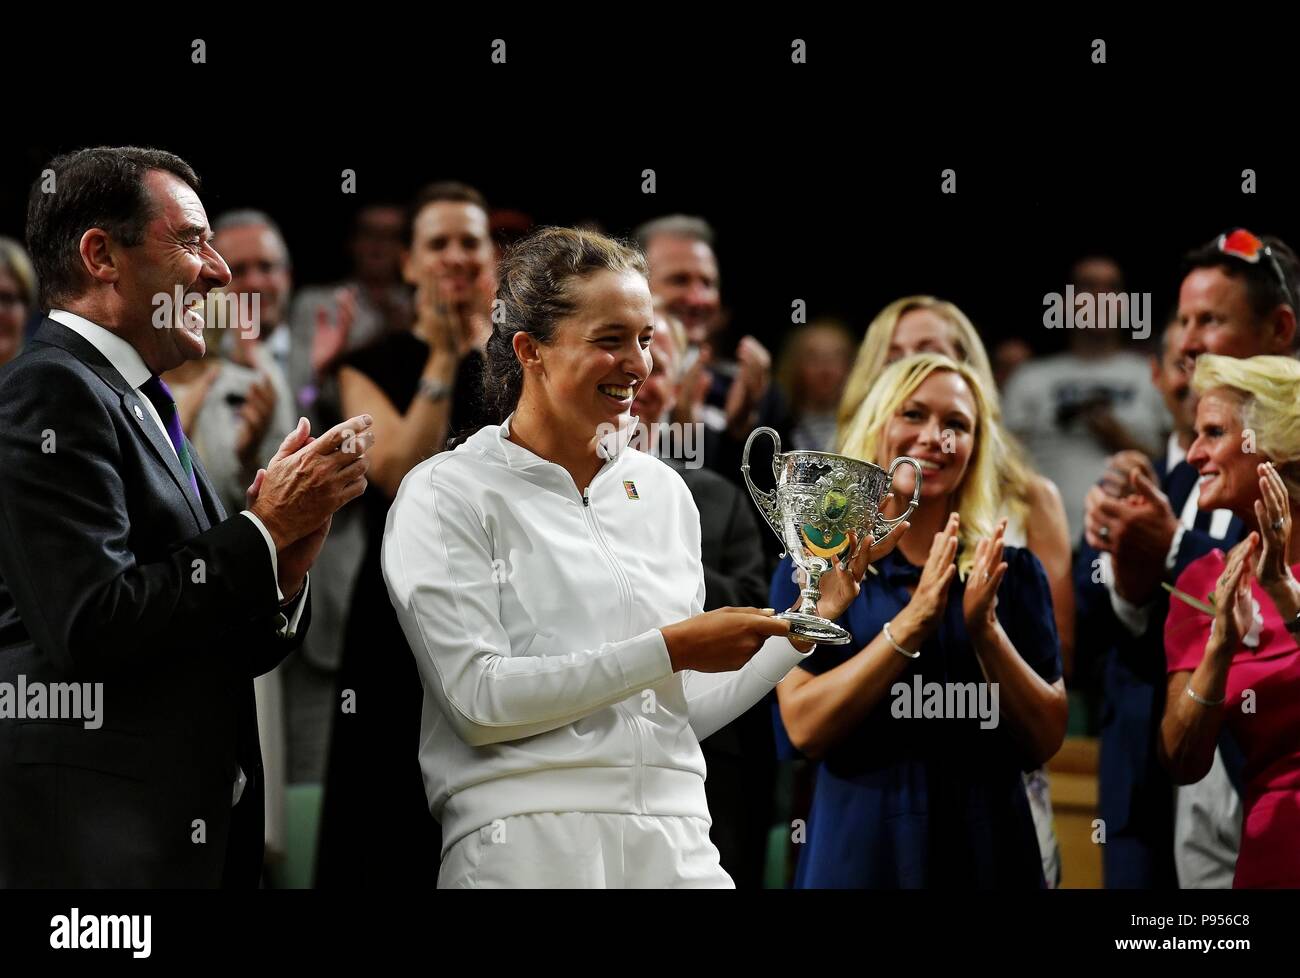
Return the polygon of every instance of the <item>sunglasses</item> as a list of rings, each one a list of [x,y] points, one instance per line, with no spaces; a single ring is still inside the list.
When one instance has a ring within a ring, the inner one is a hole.
[[[1217,251],[1256,266],[1264,260],[1272,270],[1282,288],[1284,295],[1293,309],[1300,313],[1280,262],[1273,250],[1258,237],[1247,230],[1240,228],[1221,234],[1216,241]]]

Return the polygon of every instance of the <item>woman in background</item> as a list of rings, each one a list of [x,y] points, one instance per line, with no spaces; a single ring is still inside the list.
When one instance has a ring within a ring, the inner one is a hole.
[[[1300,363],[1287,356],[1263,356],[1241,359],[1205,354],[1197,358],[1192,388],[1199,394],[1195,439],[1186,458],[1201,474],[1198,505],[1201,510],[1230,509],[1252,532],[1226,556],[1216,549],[1190,564],[1178,578],[1177,590],[1192,600],[1213,605],[1212,616],[1180,600],[1172,600],[1164,629],[1169,679],[1160,743],[1161,756],[1177,784],[1195,783],[1210,770],[1221,728],[1226,726],[1244,753],[1244,815],[1234,888],[1300,888],[1300,603],[1300,538],[1293,531],[1300,510]],[[1252,432],[1251,452],[1242,450]]]
[[[839,409],[838,444],[842,444],[848,426],[873,384],[887,365],[914,353],[935,352],[969,365],[980,378],[988,398],[991,416],[990,433],[995,442],[1000,471],[998,512],[1007,518],[1006,540],[1009,545],[1027,548],[1040,560],[1049,582],[1065,677],[1072,675],[1075,636],[1074,587],[1072,571],[1072,543],[1063,502],[1056,484],[1034,471],[1021,445],[1004,426],[994,377],[985,347],[971,320],[954,304],[929,296],[909,296],[890,303],[873,320],[861,345]],[[1025,775],[1042,853],[1045,874],[1050,886],[1059,885],[1060,863],[1046,772],[1040,768]]]
[[[36,304],[37,290],[34,270],[24,249],[17,241],[0,236],[0,367],[21,353],[27,321]]]
[[[793,333],[778,358],[775,378],[790,407],[789,436],[790,447],[797,450],[834,451],[838,421],[838,411],[856,344],[854,337],[842,323],[832,320],[819,320],[802,327]]]
[[[998,441],[992,434],[992,409],[983,380],[972,367],[932,353],[897,361],[879,377],[846,430],[843,452],[886,466],[899,455],[917,458],[924,472],[920,504],[910,518],[911,529],[857,590],[837,577],[824,587],[817,614],[835,619],[853,635],[847,646],[821,646],[777,687],[782,720],[795,747],[821,762],[795,885],[801,887],[931,888],[1035,888],[1045,884],[1037,837],[1022,775],[1057,752],[1064,736],[1067,708],[1049,586],[1035,555],[1004,543],[1005,518],[998,519]],[[911,694],[926,683],[977,691],[981,716],[922,716]],[[788,557],[773,577],[772,606],[787,607],[799,596]]]
[[[1034,471],[1018,441],[1005,429],[987,352],[971,320],[954,304],[929,296],[911,296],[891,302],[874,318],[860,347],[839,406],[837,444],[842,445],[848,425],[883,369],[900,358],[920,352],[935,352],[971,366],[979,376],[988,395],[992,416],[991,430],[998,443],[1001,501],[998,509],[1008,519],[1007,542],[1030,549],[1041,562],[1049,579],[1066,674],[1072,665],[1074,629],[1071,542],[1064,508],[1056,485]]]
[[[490,236],[487,204],[478,190],[448,181],[427,186],[413,203],[402,261],[403,278],[415,289],[416,320],[410,330],[391,333],[343,358],[337,371],[342,408],[372,415],[381,452],[373,457],[370,484],[361,499],[367,542],[349,609],[338,686],[341,704],[351,693],[356,707],[336,714],[331,740],[315,883],[320,888],[413,886],[433,888],[437,879],[440,827],[429,812],[418,762],[422,694],[419,676],[383,580],[380,555],[388,512],[406,474],[423,460],[445,450],[450,436],[471,433],[491,419],[483,397],[483,349],[491,329],[488,315],[495,286],[496,252]],[[355,856],[360,839],[371,855],[365,860]]]

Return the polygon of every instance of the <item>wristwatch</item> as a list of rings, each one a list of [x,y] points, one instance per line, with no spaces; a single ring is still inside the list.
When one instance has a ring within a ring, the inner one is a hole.
[[[452,394],[453,384],[446,381],[429,378],[421,378],[418,387],[419,394],[431,401],[436,402],[449,398]]]

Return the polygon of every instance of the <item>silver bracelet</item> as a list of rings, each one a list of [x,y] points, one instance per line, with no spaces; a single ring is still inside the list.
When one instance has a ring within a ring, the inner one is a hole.
[[[1195,693],[1192,688],[1189,682],[1185,689],[1187,695],[1197,703],[1204,706],[1211,707],[1221,705],[1226,701],[1226,695],[1220,699],[1212,701],[1204,698]]]
[[[885,622],[883,629],[883,633],[889,642],[899,653],[908,658],[913,660],[918,659],[921,653],[919,649],[915,652],[910,652],[897,643],[892,635],[889,622]]]

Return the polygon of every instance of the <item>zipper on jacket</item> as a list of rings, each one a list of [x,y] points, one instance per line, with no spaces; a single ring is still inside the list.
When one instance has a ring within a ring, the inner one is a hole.
[[[590,507],[590,486],[583,491],[584,521],[593,538],[606,557],[623,601],[625,613],[624,633],[631,629],[631,605],[633,597],[632,588],[605,537],[595,513]],[[645,812],[643,768],[644,762],[641,725],[639,719],[630,709],[618,704],[620,709],[626,709],[625,718],[630,724],[635,752],[635,769],[634,776],[637,805],[641,813]]]
[[[588,522],[590,531],[596,539],[598,544],[607,556],[623,601],[625,614],[623,629],[625,633],[630,631],[632,623],[632,608],[634,597],[632,586],[614,552],[609,545],[594,509],[588,507],[590,514]]]

